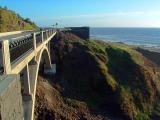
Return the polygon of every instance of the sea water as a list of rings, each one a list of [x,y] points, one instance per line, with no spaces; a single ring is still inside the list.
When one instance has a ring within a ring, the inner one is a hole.
[[[108,41],[115,42],[120,42],[131,45],[140,45],[146,47],[151,47],[160,48],[160,28],[90,28],[90,38],[93,39]]]

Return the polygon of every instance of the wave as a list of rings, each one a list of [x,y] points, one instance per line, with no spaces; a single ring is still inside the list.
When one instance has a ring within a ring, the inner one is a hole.
[[[125,44],[132,45],[141,46],[151,48],[160,48],[160,29],[152,29],[146,28],[148,29],[132,28],[121,28],[123,29],[117,28],[105,28],[99,29],[101,28],[95,29],[97,28],[91,28],[90,37],[92,39],[107,41],[112,42],[120,42]]]

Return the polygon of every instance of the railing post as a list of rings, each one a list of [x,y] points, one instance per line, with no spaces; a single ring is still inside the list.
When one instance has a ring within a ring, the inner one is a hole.
[[[36,33],[33,33],[33,47],[35,51],[36,48]]]
[[[48,30],[46,30],[46,39],[48,39]]]
[[[47,30],[47,40],[49,37],[49,30]]]
[[[50,32],[50,37],[51,35],[51,29],[49,30]]]
[[[44,34],[43,36],[43,31],[41,31],[42,43],[44,40],[43,38]]]
[[[48,28],[48,37],[50,37],[50,32]]]
[[[50,30],[48,30],[48,37],[50,37]]]
[[[11,68],[10,55],[9,45],[9,41],[7,40],[3,40],[5,41],[2,41],[1,45],[2,43],[2,58],[3,62],[2,65],[3,63],[4,74],[10,74],[11,72]]]

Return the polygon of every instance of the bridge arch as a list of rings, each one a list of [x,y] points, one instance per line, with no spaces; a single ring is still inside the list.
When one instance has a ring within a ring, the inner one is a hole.
[[[47,45],[45,45],[37,54],[35,58],[33,58],[35,59],[31,61],[31,64],[30,62],[28,66],[29,68],[30,84],[31,93],[32,97],[32,107],[30,108],[32,108],[31,112],[32,110],[31,115],[31,120],[34,118],[34,114],[35,100],[36,93],[37,83],[38,76],[40,67],[40,65],[42,58],[44,58],[45,66],[46,69],[51,69],[52,67],[51,63],[51,59],[49,51]]]

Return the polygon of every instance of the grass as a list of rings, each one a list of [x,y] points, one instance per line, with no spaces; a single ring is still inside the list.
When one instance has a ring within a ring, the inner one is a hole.
[[[63,68],[63,73],[64,77],[69,83],[72,89],[70,92],[74,98],[82,100],[87,102],[87,104],[93,108],[100,108],[100,106],[109,103],[113,104],[118,105],[124,115],[129,118],[133,118],[137,120],[146,119],[146,120],[150,118],[152,109],[154,105],[155,91],[152,75],[152,71],[145,68],[145,61],[143,57],[137,52],[133,48],[126,45],[118,44],[108,44],[103,42],[97,41],[70,42],[68,41],[66,46],[74,46],[72,50],[64,56],[62,61],[64,61]],[[76,108],[75,101],[69,103]],[[111,99],[106,99],[109,97]]]
[[[0,32],[7,32],[11,31],[26,30],[31,30],[39,28],[32,22],[28,22],[24,20],[26,19],[24,19],[19,15],[17,14],[13,11],[2,8],[0,8]]]

